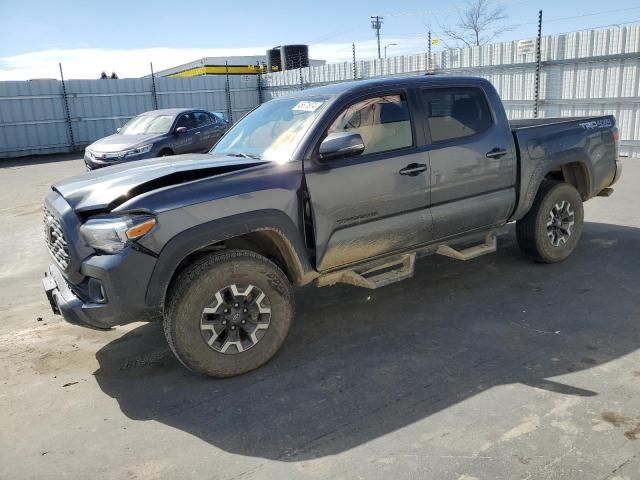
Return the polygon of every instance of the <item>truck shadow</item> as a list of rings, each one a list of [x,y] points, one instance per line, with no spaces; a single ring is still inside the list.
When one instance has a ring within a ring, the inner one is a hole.
[[[640,295],[640,229],[593,223],[586,225],[584,237],[575,254],[561,265],[534,265],[520,255],[512,233],[499,238],[499,252],[466,263],[438,257],[419,260],[415,278],[373,291],[341,286],[324,289],[304,288],[298,296],[298,317],[283,348],[273,361],[249,375],[223,380],[202,379],[187,372],[169,353],[159,324],[145,324],[103,347],[97,354],[100,367],[94,374],[101,389],[118,402],[123,414],[132,419],[157,421],[194,435],[228,452],[291,462],[339,453],[411,424],[497,385],[520,383],[569,395],[590,396],[599,394],[550,377],[593,367],[620,357],[638,349],[638,299]]]

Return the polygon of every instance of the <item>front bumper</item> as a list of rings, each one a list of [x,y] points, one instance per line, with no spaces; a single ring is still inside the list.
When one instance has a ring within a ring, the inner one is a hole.
[[[153,149],[151,151],[146,153],[127,157],[115,157],[102,159],[98,156],[94,156],[85,151],[84,160],[87,172],[89,171],[122,163],[152,158],[157,154]]]
[[[154,257],[129,248],[116,255],[96,255],[87,259],[82,263],[81,272],[84,278],[80,285],[70,285],[58,267],[54,264],[50,265],[42,280],[44,290],[54,313],[62,315],[65,320],[73,324],[98,329],[105,329],[137,321],[150,321],[161,317],[161,307],[147,305],[145,299],[147,286],[156,262]],[[100,286],[93,289],[93,298],[91,292],[92,288],[87,288],[88,281]]]
[[[74,294],[56,266],[50,265],[48,270],[44,274],[42,281],[47,298],[54,314],[62,315],[65,320],[70,323],[97,329],[109,329],[112,325],[93,318],[83,308],[84,303],[78,296]]]

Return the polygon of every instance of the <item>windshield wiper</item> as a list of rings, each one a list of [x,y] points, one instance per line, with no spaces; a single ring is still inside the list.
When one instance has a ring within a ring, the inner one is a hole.
[[[249,158],[257,160],[261,160],[261,157],[257,155],[252,154],[248,154],[240,152],[236,153],[227,153],[228,156],[238,157],[245,158]]]

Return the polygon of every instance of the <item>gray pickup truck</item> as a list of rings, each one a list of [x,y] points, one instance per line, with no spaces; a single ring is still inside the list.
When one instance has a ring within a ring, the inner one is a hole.
[[[374,289],[412,276],[416,257],[437,253],[465,261],[496,250],[495,230],[513,221],[521,250],[536,261],[550,263],[563,260],[574,250],[583,229],[583,202],[595,196],[608,196],[620,175],[615,118],[609,116],[508,121],[500,99],[490,83],[477,77],[427,76],[344,83],[302,91],[261,105],[230,129],[209,153],[140,161],[84,174],[55,184],[43,204],[46,244],[53,261],[42,281],[52,308],[71,323],[102,329],[135,321],[162,319],[168,343],[179,360],[192,371],[216,377],[231,376],[255,369],[270,359],[284,342],[294,314],[293,287],[315,282],[319,287],[341,282]]]

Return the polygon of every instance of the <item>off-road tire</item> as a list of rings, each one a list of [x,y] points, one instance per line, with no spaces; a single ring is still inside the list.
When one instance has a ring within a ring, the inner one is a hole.
[[[541,185],[531,208],[527,214],[516,223],[516,236],[521,251],[537,262],[548,263],[555,263],[565,260],[574,250],[582,234],[584,218],[583,202],[579,192],[571,185],[563,182],[546,180]],[[550,213],[555,205],[562,204],[563,201],[570,204],[573,214],[573,224],[570,229],[571,233],[565,243],[555,247],[549,237],[547,223],[550,218]]]
[[[193,372],[213,377],[228,377],[246,373],[259,367],[271,359],[285,340],[294,315],[294,300],[291,284],[280,268],[266,258],[251,251],[237,250],[227,250],[201,257],[183,270],[173,282],[169,290],[165,307],[164,332],[170,348],[181,363]],[[204,308],[212,302],[216,291],[232,284],[250,284],[260,289],[269,299],[271,312],[269,325],[262,338],[249,349],[234,354],[222,353],[211,348],[204,339],[201,330],[201,320]]]

